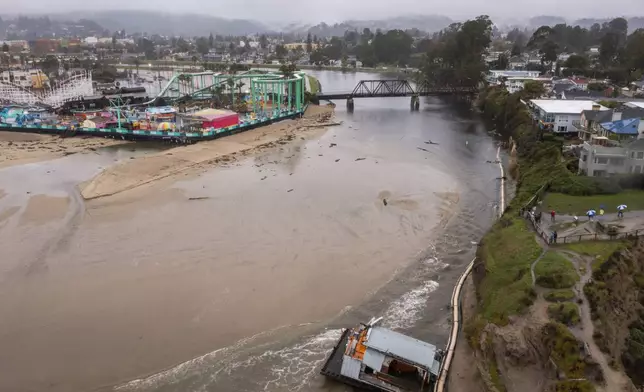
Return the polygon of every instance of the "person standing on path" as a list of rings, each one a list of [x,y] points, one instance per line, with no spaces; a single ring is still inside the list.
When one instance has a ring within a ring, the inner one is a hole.
[[[556,245],[557,241],[558,234],[556,230],[552,232],[554,233],[552,235],[553,239],[553,243],[555,243]]]
[[[555,218],[556,214],[555,210],[551,210],[551,222],[555,222]]]

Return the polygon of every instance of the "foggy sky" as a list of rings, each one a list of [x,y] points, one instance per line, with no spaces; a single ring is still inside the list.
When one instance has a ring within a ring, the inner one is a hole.
[[[170,12],[209,14],[215,16],[230,18],[251,19],[259,21],[317,23],[323,21],[328,22],[338,22],[349,19],[369,19],[411,15],[443,15],[458,19],[462,19],[482,14],[487,14],[494,18],[513,19],[521,19],[539,15],[561,16],[571,21],[585,17],[606,18],[620,16],[644,16],[644,0],[555,0],[356,0],[180,0],[116,0],[87,2],[78,0],[32,0],[26,1],[0,0],[1,13],[58,13],[83,9],[85,11],[116,10],[148,10]],[[72,20],[74,16],[71,11],[68,15]]]

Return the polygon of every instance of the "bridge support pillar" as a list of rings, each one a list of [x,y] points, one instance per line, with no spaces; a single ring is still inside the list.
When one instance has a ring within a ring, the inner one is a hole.
[[[353,98],[348,98],[346,102],[347,110],[351,112],[354,110],[354,102]]]
[[[412,95],[411,97],[410,106],[412,111],[418,111],[419,109],[420,103],[419,96],[417,95]]]

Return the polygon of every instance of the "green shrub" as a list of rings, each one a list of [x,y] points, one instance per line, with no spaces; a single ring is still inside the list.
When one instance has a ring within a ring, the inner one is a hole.
[[[566,325],[575,325],[579,323],[580,319],[579,314],[579,310],[576,304],[571,302],[564,302],[556,304],[550,304],[548,307],[548,313],[549,317],[556,321]]]
[[[570,288],[580,279],[572,263],[565,257],[554,251],[548,251],[544,257],[537,263],[534,270],[536,277],[536,283],[542,287],[557,289]]]
[[[586,380],[576,380],[572,381],[561,381],[555,384],[555,392],[595,392],[596,390],[593,384]]]
[[[571,379],[584,377],[586,365],[581,355],[582,349],[582,345],[572,334],[565,325],[551,321],[542,328],[542,339],[546,348],[548,349],[550,356],[560,371],[564,373],[566,377]]]
[[[547,293],[544,297],[547,301],[552,302],[560,302],[569,301],[576,297],[576,294],[570,289],[560,289],[558,290],[554,290]]]

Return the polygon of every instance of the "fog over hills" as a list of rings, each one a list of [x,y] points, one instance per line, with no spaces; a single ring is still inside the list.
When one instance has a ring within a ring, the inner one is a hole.
[[[355,19],[333,24],[324,23],[312,24],[296,22],[261,22],[249,19],[228,19],[205,14],[167,13],[152,11],[136,11],[114,10],[112,11],[80,12],[47,15],[53,20],[64,21],[86,19],[95,22],[103,28],[111,31],[124,30],[129,33],[137,32],[150,34],[196,36],[206,36],[210,34],[239,35],[283,32],[304,36],[309,33],[321,37],[339,36],[348,30],[362,30],[367,27],[373,31],[380,29],[384,31],[392,29],[416,29],[429,33],[440,31],[452,23],[460,21],[446,16],[434,15],[399,16],[381,19],[361,20]],[[599,19],[589,18],[574,20],[567,20],[558,16],[540,15],[528,19],[508,18],[492,18],[501,31],[515,27],[535,29],[542,25],[553,25],[566,23],[589,28],[595,23],[601,24],[610,21],[612,17]],[[644,17],[628,17],[630,31],[644,27]],[[17,15],[2,16],[7,21]]]

